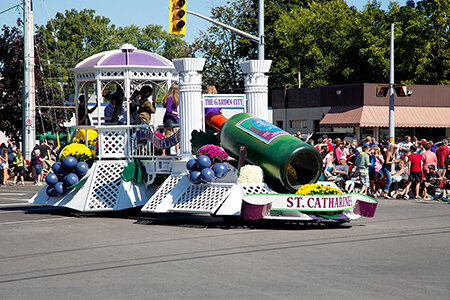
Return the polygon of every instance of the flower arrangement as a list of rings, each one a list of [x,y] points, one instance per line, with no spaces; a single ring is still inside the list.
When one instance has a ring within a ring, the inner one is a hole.
[[[84,144],[85,142],[86,136],[85,138],[86,132],[86,130],[84,129],[80,129],[75,135],[73,139],[73,142],[76,143],[80,143]],[[98,134],[96,130],[89,129],[87,130],[88,142],[91,146],[92,145],[96,143],[98,139]]]
[[[245,165],[247,166],[243,166],[240,170],[240,173],[238,178],[237,183],[242,184],[259,183],[263,183],[263,171],[259,166],[251,165]]]
[[[216,145],[212,144],[209,144],[202,146],[197,152],[196,156],[198,157],[202,155],[205,155],[209,157],[213,163],[222,162],[227,162],[228,160],[228,155],[223,149]]]
[[[338,189],[330,186],[324,186],[317,184],[306,184],[301,187],[300,187],[296,193],[296,194],[303,195],[338,195],[343,193]]]
[[[68,156],[72,156],[76,158],[79,161],[83,161],[89,164],[90,165],[92,165],[94,159],[94,155],[91,150],[86,146],[83,144],[74,143],[67,145],[62,151],[60,157],[60,161],[64,160],[64,158]]]

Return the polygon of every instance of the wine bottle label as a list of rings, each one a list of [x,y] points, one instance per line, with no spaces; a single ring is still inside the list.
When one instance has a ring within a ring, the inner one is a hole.
[[[253,116],[251,117],[247,117],[236,123],[236,127],[263,142],[269,144],[278,138],[282,136],[288,135],[290,134],[272,124],[262,119]]]

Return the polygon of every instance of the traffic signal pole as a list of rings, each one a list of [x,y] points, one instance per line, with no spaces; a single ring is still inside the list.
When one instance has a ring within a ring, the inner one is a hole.
[[[197,13],[189,11],[187,11],[187,13],[201,18],[227,29],[228,29],[240,35],[250,39],[254,41],[259,43],[260,39],[257,37],[235,28],[225,24],[221,22],[207,17]]]
[[[258,37],[255,36],[235,28],[225,24],[221,22],[191,11],[186,11],[186,13],[199,17],[222,27],[230,30],[242,36],[250,39],[258,43],[258,60],[264,60],[265,53],[264,52],[264,0],[259,0],[258,19]]]

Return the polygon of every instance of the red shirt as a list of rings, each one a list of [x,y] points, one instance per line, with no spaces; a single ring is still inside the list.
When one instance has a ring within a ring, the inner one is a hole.
[[[422,171],[421,165],[421,161],[423,161],[423,157],[419,154],[417,153],[413,153],[408,156],[408,157],[411,164],[410,171],[412,171],[417,172]]]
[[[445,166],[445,159],[449,156],[450,152],[450,149],[445,145],[441,145],[436,151],[437,161],[437,165],[441,166]]]

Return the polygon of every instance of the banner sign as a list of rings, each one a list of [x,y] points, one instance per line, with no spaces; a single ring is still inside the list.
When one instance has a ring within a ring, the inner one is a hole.
[[[269,122],[255,117],[248,117],[236,123],[236,127],[237,127],[247,133],[267,144],[269,144],[277,138],[286,135],[290,135],[288,133]]]
[[[245,107],[245,94],[203,94],[204,108],[211,108],[244,109]]]
[[[257,198],[271,201],[271,210],[292,211],[342,211],[354,209],[356,205],[362,202],[369,204],[370,205],[363,205],[365,210],[364,215],[374,213],[378,202],[374,199],[365,195],[351,193],[353,194],[329,195],[308,195],[286,194],[250,194],[243,197],[250,202],[257,202]],[[368,210],[372,210],[373,207],[373,212],[367,211]]]
[[[175,134],[174,134],[167,138],[160,138],[156,136],[152,130],[148,130],[142,129],[136,131],[136,137],[138,141],[147,140],[151,142],[153,144],[159,149],[168,149],[174,146],[179,143],[180,139],[179,129]]]

